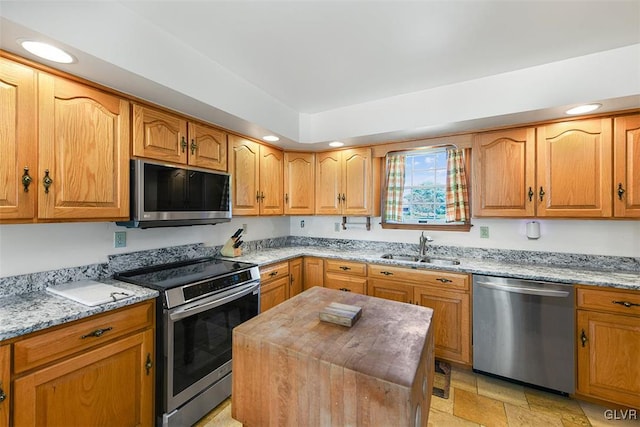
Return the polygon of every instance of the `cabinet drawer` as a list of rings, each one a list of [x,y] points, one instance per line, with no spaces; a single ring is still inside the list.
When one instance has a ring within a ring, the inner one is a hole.
[[[369,264],[368,277],[383,278],[409,282],[417,284],[427,284],[452,289],[469,291],[469,276],[465,274],[453,273],[447,272],[396,267],[385,265],[381,265]]]
[[[135,331],[153,326],[155,299],[129,307],[94,316],[81,320],[50,330],[38,332],[14,343],[14,367],[15,373],[21,373],[77,352],[101,345],[107,342]]]
[[[260,275],[261,283],[263,284],[275,279],[288,276],[289,272],[289,265],[288,261],[272,264],[266,266],[260,267]]]
[[[640,315],[640,292],[629,291],[610,288],[602,288],[594,289],[591,287],[588,289],[580,287],[577,290],[577,308],[625,314],[634,315]]]
[[[366,276],[366,264],[357,262],[337,260],[327,259],[325,262],[325,272],[329,272],[345,274],[353,275],[358,276]]]
[[[327,288],[340,290],[362,294],[366,294],[366,286],[367,280],[366,278],[354,277],[347,275],[327,273],[325,276],[325,282],[324,286]]]

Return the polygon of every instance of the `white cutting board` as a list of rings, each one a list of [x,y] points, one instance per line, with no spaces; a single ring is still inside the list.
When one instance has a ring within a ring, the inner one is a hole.
[[[90,280],[82,280],[84,281],[73,282],[46,288],[47,291],[52,293],[75,301],[88,306],[94,306],[132,297],[133,293],[125,289],[103,283]]]

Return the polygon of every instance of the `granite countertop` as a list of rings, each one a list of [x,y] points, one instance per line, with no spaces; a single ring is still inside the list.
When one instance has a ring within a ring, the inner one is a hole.
[[[580,284],[636,290],[640,290],[640,272],[616,272],[582,268],[563,267],[545,264],[535,264],[504,262],[492,260],[471,258],[454,258],[460,261],[459,265],[442,266],[423,263],[383,259],[384,252],[379,251],[357,250],[349,249],[349,251],[315,246],[297,246],[267,249],[249,253],[232,259],[239,261],[265,265],[304,256],[309,256],[340,259],[352,261],[400,266],[421,269],[457,272],[563,283]],[[437,255],[433,256],[439,258],[451,258]]]
[[[4,297],[0,299],[0,341],[16,337],[51,327],[130,305],[157,297],[158,291],[110,279],[102,279],[101,282],[122,288],[133,293],[133,297],[110,303],[94,306],[87,306],[66,298],[52,294],[46,291],[37,291]]]

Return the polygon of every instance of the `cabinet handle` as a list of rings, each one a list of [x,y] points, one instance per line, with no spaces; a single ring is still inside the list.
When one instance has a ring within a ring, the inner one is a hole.
[[[288,203],[289,202],[289,198],[288,193],[285,193],[285,203]]]
[[[187,143],[184,136],[181,139],[181,144],[180,142],[181,149],[183,153],[185,152],[188,144]]]
[[[387,271],[381,271],[380,274],[382,274],[386,276],[394,275],[392,274],[394,273]]]
[[[3,389],[0,386],[0,402],[2,402],[6,399],[6,395]]]
[[[148,353],[145,365],[146,372],[147,376],[149,375],[151,370],[153,366],[153,362],[152,362],[150,353]]]
[[[543,197],[546,193],[544,191],[542,185],[540,188],[539,195],[541,203],[543,201]]]
[[[198,146],[194,139],[193,140],[192,138],[190,147],[191,151],[191,155],[195,155],[195,152],[198,147]]]
[[[345,194],[343,193],[341,197],[342,202],[344,203],[346,200]]]
[[[338,204],[342,203],[341,202],[341,197],[340,193],[338,193],[337,198]]]
[[[99,337],[103,335],[104,333],[113,329],[112,327],[108,327],[106,328],[98,329],[88,334],[81,336],[81,339],[85,339],[91,337]]]
[[[640,306],[640,304],[626,301],[615,301],[615,300],[611,303],[622,305],[625,307],[629,308],[633,306]]]
[[[585,331],[586,330],[582,329],[580,338],[582,345],[583,349],[585,347],[588,340],[587,335],[586,337]]]
[[[452,281],[452,280],[444,278],[437,278],[436,280],[441,282],[442,283],[451,283]]]
[[[45,189],[45,193],[49,193],[49,187],[52,185],[53,181],[51,177],[49,175],[49,170],[47,169],[45,169],[45,175],[43,179],[43,184]]]
[[[264,201],[265,197],[263,192],[260,192],[260,197],[261,201]]]
[[[339,268],[344,271],[352,270],[351,269],[351,268],[346,266],[340,266]]]
[[[260,193],[258,190],[256,193],[256,201],[259,202],[260,200]]]
[[[278,273],[278,271],[272,271],[274,272],[270,272],[269,275],[271,277],[273,277],[277,275]]]
[[[31,182],[32,182],[32,178],[29,174],[29,169],[28,167],[24,167],[24,172],[22,178],[22,184],[24,187],[24,192],[28,192],[28,188]]]
[[[294,281],[294,279],[293,275],[290,275],[290,285],[293,285]]]
[[[621,182],[618,186],[617,193],[620,201],[621,199],[622,201],[623,196],[626,191],[624,189]]]
[[[339,288],[340,291],[349,292],[351,292],[351,290],[347,288]]]
[[[532,187],[529,187],[528,195],[530,203],[532,201],[534,194],[533,189],[532,191]]]

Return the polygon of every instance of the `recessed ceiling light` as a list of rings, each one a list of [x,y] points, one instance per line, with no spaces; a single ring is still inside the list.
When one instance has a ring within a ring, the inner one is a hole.
[[[61,49],[46,43],[36,41],[20,39],[18,42],[24,49],[33,54],[44,59],[60,63],[72,63],[77,61],[73,56]]]
[[[279,141],[279,137],[272,135],[267,135],[262,138],[262,139],[269,142],[274,142]]]
[[[601,107],[603,105],[595,103],[597,104],[587,104],[578,106],[570,109],[566,111],[566,114],[573,115],[582,114],[590,112],[595,110]]]
[[[334,141],[328,144],[332,147],[341,147],[345,144],[342,142],[338,141]]]

